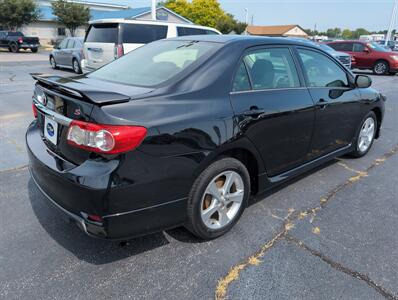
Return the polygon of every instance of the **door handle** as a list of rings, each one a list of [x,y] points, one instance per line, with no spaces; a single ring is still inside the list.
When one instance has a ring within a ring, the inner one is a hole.
[[[256,106],[253,106],[249,108],[251,109],[244,112],[243,113],[244,116],[257,117],[261,116],[260,115],[265,113],[266,111],[264,109],[260,109]]]
[[[324,110],[328,105],[328,103],[325,99],[321,98],[316,104],[321,110]]]

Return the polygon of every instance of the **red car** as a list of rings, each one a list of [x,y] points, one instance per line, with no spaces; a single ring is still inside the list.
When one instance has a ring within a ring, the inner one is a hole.
[[[378,44],[373,42],[353,41],[336,41],[327,43],[331,47],[337,51],[346,52],[352,56],[352,68],[364,69],[368,69],[373,70],[374,73],[380,75],[387,74],[391,74],[395,75],[398,71],[398,52],[388,50],[384,48]]]

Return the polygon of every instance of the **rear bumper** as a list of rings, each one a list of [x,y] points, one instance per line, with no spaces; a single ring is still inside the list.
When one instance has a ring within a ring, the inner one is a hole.
[[[113,240],[124,239],[155,232],[182,224],[185,220],[186,210],[186,198],[181,198],[176,200],[139,208],[132,208],[139,206],[142,201],[138,199],[132,199],[124,205],[130,205],[132,209],[117,210],[122,190],[123,200],[130,199],[135,189],[134,185],[118,187],[115,180],[120,180],[120,176],[116,174],[120,164],[119,160],[101,161],[88,160],[80,166],[76,166],[64,160],[48,149],[41,138],[40,130],[34,121],[28,129],[26,135],[26,141],[29,157],[29,169],[33,180],[39,189],[51,203],[88,235],[94,237]],[[92,214],[102,217],[102,222],[94,222],[87,217]]]
[[[36,48],[40,47],[40,44],[34,43],[31,44],[27,43],[26,43],[19,44],[19,47],[22,48]]]
[[[82,59],[80,63],[81,65],[81,69],[83,73],[84,74],[92,72],[96,70],[95,68],[90,68],[92,67],[87,66],[87,63],[86,59]]]

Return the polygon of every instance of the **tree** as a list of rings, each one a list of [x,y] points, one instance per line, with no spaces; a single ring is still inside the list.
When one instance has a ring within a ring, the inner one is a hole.
[[[216,28],[223,33],[229,33],[233,31],[238,34],[240,34],[246,30],[247,24],[236,20],[233,15],[226,13],[221,7],[217,0],[192,0],[190,3],[186,0],[169,0],[164,2],[164,6],[197,24]]]
[[[31,23],[37,20],[40,16],[39,9],[36,4],[33,0],[0,0],[0,25],[10,30],[16,30],[20,28],[24,25]]]
[[[342,33],[340,28],[335,28],[333,29],[331,28],[327,30],[326,33],[327,36],[332,38],[339,37],[341,34]]]
[[[342,38],[345,39],[352,39],[353,37],[353,33],[352,31],[348,29],[344,29],[342,33]]]
[[[370,34],[370,32],[363,28],[360,28],[356,29],[353,33],[353,38],[357,39],[362,35],[366,35]]]
[[[51,3],[52,7],[53,13],[56,17],[57,21],[68,29],[71,35],[71,36],[75,36],[76,29],[80,26],[87,24],[90,18],[90,12],[89,8],[84,6],[83,4],[77,3],[69,2],[65,0],[57,0]]]

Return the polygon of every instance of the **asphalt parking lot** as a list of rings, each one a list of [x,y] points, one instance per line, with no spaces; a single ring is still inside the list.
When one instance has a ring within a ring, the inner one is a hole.
[[[286,299],[398,299],[398,206],[398,76],[372,76],[374,87],[382,91],[388,98],[382,136],[375,143],[368,155],[360,159],[340,158],[300,177],[282,188],[254,199],[242,218],[229,234],[211,242],[200,242],[182,227],[120,243],[97,240],[87,237],[72,224],[65,223],[36,188],[29,176],[24,141],[25,129],[32,119],[31,104],[33,81],[30,77],[31,72],[56,73],[71,77],[73,72],[50,69],[45,52],[38,55],[23,53],[15,55],[1,52],[0,57],[0,299],[62,299],[66,298],[85,299],[106,299],[112,297],[142,299]]]

